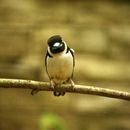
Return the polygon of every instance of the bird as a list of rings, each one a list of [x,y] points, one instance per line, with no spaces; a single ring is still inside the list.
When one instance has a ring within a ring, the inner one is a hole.
[[[53,96],[64,96],[65,94],[65,92],[61,92],[56,91],[57,86],[58,87],[61,87],[62,84],[70,83],[73,89],[75,84],[74,85],[73,76],[75,64],[74,51],[71,47],[70,49],[69,47],[65,41],[64,41],[60,35],[53,35],[47,40],[47,44],[48,44],[47,50],[45,58],[45,66],[47,74],[50,80],[50,84],[51,86],[54,90],[53,94],[55,95]]]

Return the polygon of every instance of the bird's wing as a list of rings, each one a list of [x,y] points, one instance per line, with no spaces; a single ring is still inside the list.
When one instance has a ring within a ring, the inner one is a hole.
[[[48,75],[49,79],[50,78],[48,73],[47,66],[47,58],[51,58],[54,57],[50,55],[48,51],[49,50],[47,50],[45,58],[45,65],[46,71]]]
[[[72,53],[73,61],[73,69],[72,73],[71,78],[73,78],[74,69],[75,65],[75,62],[74,51],[71,47],[70,50],[71,55]]]

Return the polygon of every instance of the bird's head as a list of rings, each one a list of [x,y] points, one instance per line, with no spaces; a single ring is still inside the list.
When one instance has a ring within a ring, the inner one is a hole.
[[[51,52],[52,53],[54,54],[59,53],[65,50],[65,44],[62,40],[61,36],[59,35],[55,35],[51,37],[50,37],[47,42]]]

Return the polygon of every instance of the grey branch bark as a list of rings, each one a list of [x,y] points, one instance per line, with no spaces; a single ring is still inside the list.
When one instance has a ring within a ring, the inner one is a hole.
[[[128,92],[126,92],[115,90],[103,88],[91,86],[77,85],[72,89],[71,85],[69,84],[65,84],[60,87],[56,88],[56,90],[61,91],[63,91],[73,93],[86,94],[102,96],[107,97],[113,98],[126,100],[130,101],[130,93]],[[0,79],[0,88],[18,88],[31,89],[35,89],[39,91],[54,91],[54,89],[50,87],[50,83],[46,82],[42,82],[30,80],[13,79]]]

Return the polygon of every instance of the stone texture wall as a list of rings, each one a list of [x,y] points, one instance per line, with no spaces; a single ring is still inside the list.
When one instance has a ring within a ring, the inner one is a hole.
[[[128,0],[122,1],[107,0],[77,1],[79,0],[74,1],[60,0],[56,1],[26,0],[21,1],[15,0],[7,1],[9,0],[1,0],[0,9],[0,78],[13,78],[41,80],[45,81],[48,80],[45,72],[44,63],[44,58],[47,46],[46,42],[49,37],[54,34],[60,34],[71,47],[75,50],[76,60],[76,65],[74,77],[75,82],[81,84],[92,85],[123,90],[130,91],[129,84],[130,86],[130,3]],[[130,121],[129,103],[117,100],[84,95],[76,95],[68,94],[64,97],[58,99],[54,97],[49,93],[45,92],[32,97],[27,90],[5,90],[1,89],[0,94],[0,130],[14,130],[20,128],[21,130],[36,129],[37,123],[42,112],[52,111],[62,116],[68,126],[68,129],[83,130],[104,130],[121,129],[126,130],[130,129],[129,121]]]

